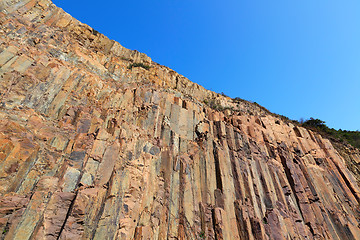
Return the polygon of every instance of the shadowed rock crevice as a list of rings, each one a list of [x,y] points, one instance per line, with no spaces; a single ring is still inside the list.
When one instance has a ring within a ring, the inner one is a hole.
[[[216,179],[216,183],[217,189],[219,189],[221,193],[223,191],[223,187],[221,173],[219,160],[218,149],[217,145],[214,141],[213,143],[213,152],[215,167]]]
[[[73,209],[74,204],[76,200],[77,194],[77,192],[76,192],[74,197],[70,204],[70,205],[67,211],[66,216],[61,227],[59,232],[56,238],[58,240],[59,240],[64,229],[68,219],[71,214],[71,213]]]

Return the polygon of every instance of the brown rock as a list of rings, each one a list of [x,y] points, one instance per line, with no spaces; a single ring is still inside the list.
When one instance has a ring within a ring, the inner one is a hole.
[[[258,105],[245,101],[236,101],[207,90],[168,68],[155,63],[145,54],[127,49],[71,17],[48,0],[2,0],[0,6],[0,234],[2,239],[360,239],[358,206],[360,201],[360,151],[343,144],[330,142],[317,133],[284,121]],[[149,69],[138,67],[128,68],[133,62],[149,65]],[[213,103],[213,110],[203,102]]]

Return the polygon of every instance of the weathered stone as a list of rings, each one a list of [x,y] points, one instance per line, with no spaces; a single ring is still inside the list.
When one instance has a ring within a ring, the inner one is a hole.
[[[62,191],[66,192],[70,192],[74,190],[76,186],[80,175],[80,171],[72,167],[68,167],[64,175],[63,180],[62,187]]]
[[[360,201],[360,151],[344,144],[330,142],[317,133],[284,121],[255,104],[245,101],[235,102],[228,98],[207,90],[166,67],[157,64],[144,54],[127,49],[71,17],[48,0],[2,0],[0,7],[0,239],[360,239],[358,206]],[[218,111],[204,105],[204,101],[212,101],[228,110]],[[148,70],[139,67],[127,68],[132,63],[142,63],[150,66]]]
[[[44,218],[38,231],[35,238],[38,239],[57,239],[59,235],[64,222],[66,221],[68,210],[71,204],[74,199],[75,195],[74,193],[60,192],[55,192],[52,196],[44,212]]]

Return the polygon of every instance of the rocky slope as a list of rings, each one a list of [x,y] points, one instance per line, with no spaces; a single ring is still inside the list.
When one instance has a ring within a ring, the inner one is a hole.
[[[76,20],[47,0],[1,0],[0,6],[0,239],[342,239],[360,239],[360,214],[359,210],[360,192],[357,184],[360,155],[358,150],[340,146],[338,152],[330,141],[311,131],[283,121],[256,105],[244,101],[237,102],[207,90],[169,69],[154,62],[144,54],[129,50]],[[228,109],[221,111],[212,110],[203,101],[211,100]],[[128,67],[134,63],[141,63],[151,68]]]

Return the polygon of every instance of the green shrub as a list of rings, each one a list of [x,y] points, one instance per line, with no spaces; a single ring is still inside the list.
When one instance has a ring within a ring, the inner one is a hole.
[[[94,29],[93,29],[92,30],[92,34],[96,36],[100,33],[96,30]]]
[[[151,69],[150,68],[150,66],[142,63],[133,63],[129,65],[128,68],[128,69],[132,69],[134,67],[141,67],[147,70]]]
[[[204,102],[207,105],[211,108],[218,111],[222,111],[226,109],[218,103],[215,99],[211,99],[209,100],[205,99]]]
[[[324,123],[326,122],[319,119],[310,118],[310,119],[303,122],[302,126],[318,132],[328,138],[339,141],[344,142],[346,142],[357,148],[360,148],[360,131],[350,131],[344,130],[338,129],[340,130],[335,130],[334,128],[330,128]]]
[[[220,95],[224,96],[225,97],[229,97],[223,92],[221,92]]]
[[[236,97],[232,99],[234,101],[232,102],[238,103],[243,102],[247,102],[247,101],[238,97]]]

